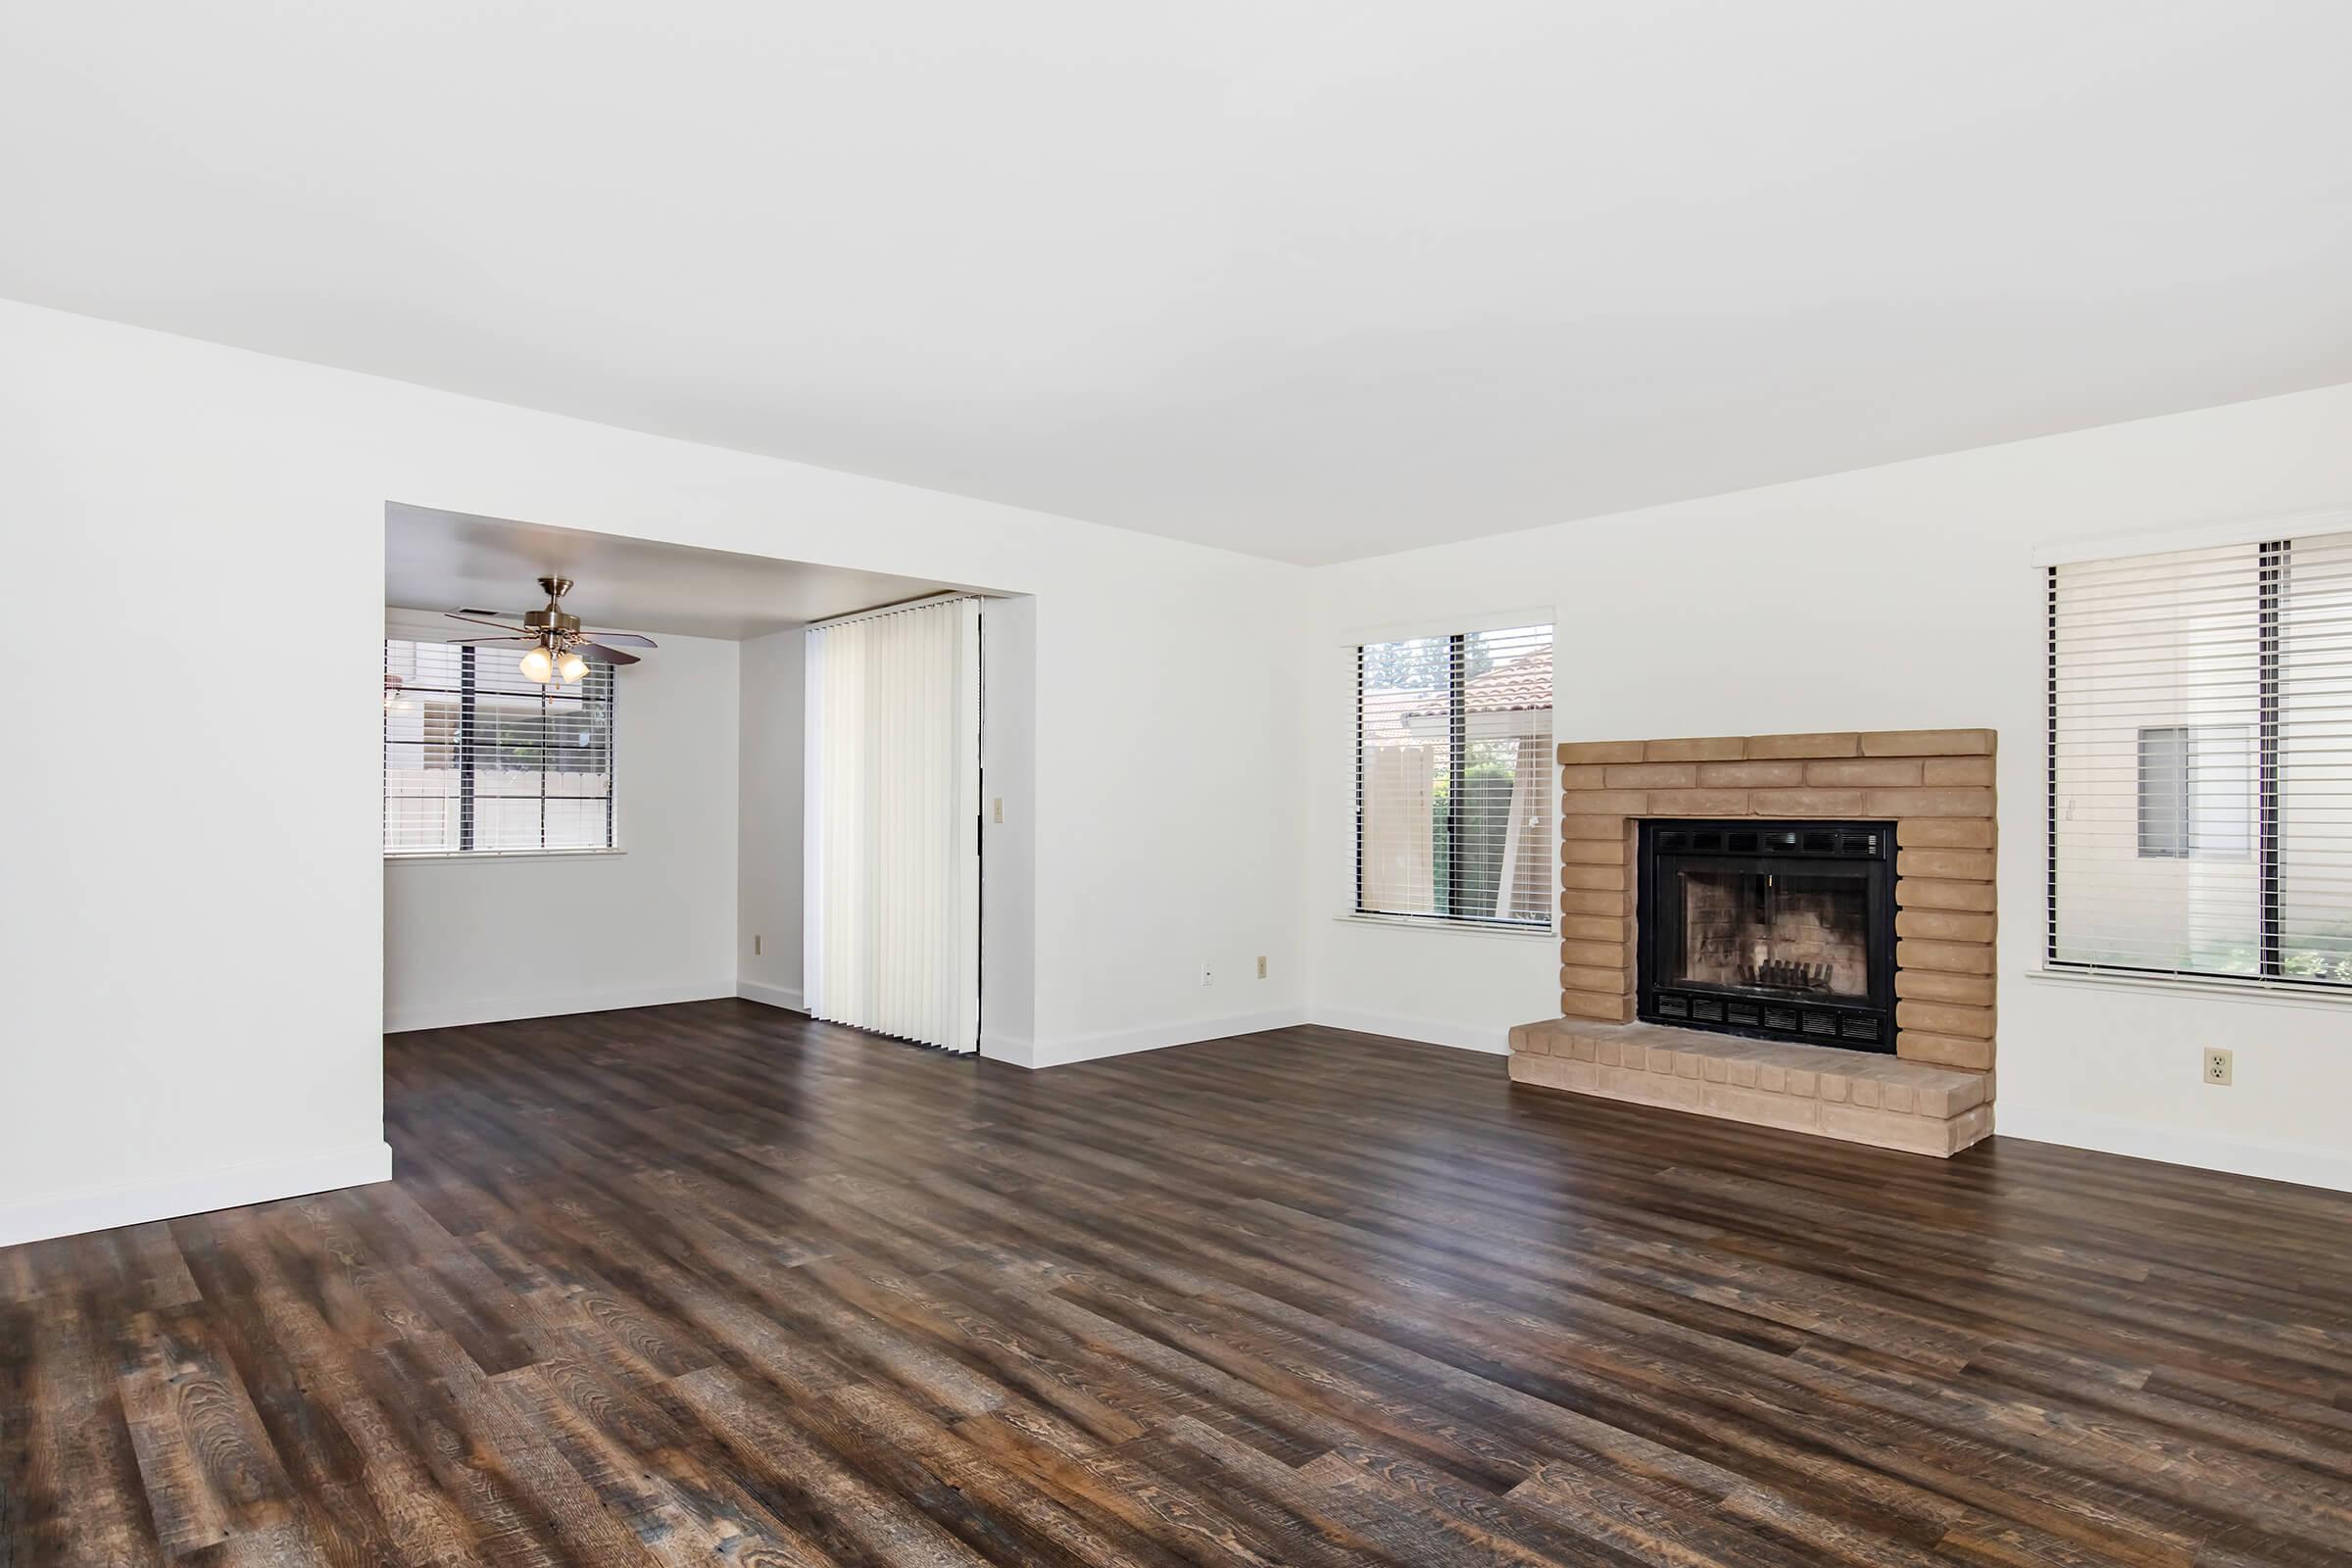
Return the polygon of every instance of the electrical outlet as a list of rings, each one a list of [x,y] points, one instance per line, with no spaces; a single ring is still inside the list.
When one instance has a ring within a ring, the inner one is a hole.
[[[2230,1086],[2233,1080],[2233,1052],[2228,1049],[2208,1048],[2203,1054],[2202,1079],[2209,1085]]]
[[[1268,978],[1268,958],[1264,956],[1258,956],[1256,959],[1256,977],[1261,980]]]
[[[756,956],[761,955],[763,938],[760,934],[755,934],[754,945],[754,952]]]
[[[995,823],[1002,825],[1004,821],[1004,804],[1003,798],[995,798],[993,805],[993,818]]]
[[[1203,962],[1200,970],[1200,984],[1204,988],[1213,986],[1214,982],[1212,968],[1208,963]]]

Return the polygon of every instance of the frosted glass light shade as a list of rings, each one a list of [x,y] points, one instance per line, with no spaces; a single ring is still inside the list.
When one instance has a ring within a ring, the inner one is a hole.
[[[587,662],[576,652],[566,651],[555,659],[554,669],[561,681],[566,684],[577,683],[583,676],[587,667]]]
[[[553,679],[555,668],[555,657],[544,647],[533,647],[522,656],[518,667],[521,674],[527,679],[535,682],[546,683]]]

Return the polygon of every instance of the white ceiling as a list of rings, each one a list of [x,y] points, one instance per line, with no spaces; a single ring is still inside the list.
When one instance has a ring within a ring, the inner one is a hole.
[[[760,636],[818,619],[964,585],[840,568],[395,504],[386,514],[386,605],[407,610],[488,609],[508,616],[545,604],[535,579],[542,575],[570,576],[576,584],[563,603],[591,628],[731,639]]]
[[[1705,0],[1192,0],[1154,7],[1087,0],[412,0],[373,6],[81,0],[9,7],[0,27],[0,294],[535,407],[1303,562],[1328,561],[2352,378],[2352,7],[2335,0],[1788,0],[1743,5]]]

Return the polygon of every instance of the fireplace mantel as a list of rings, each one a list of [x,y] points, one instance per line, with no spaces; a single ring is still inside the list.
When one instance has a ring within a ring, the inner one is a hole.
[[[1561,1018],[1513,1031],[1513,1077],[1519,1081],[1650,1102],[1929,1152],[1949,1153],[1990,1131],[1995,1016],[1995,732],[1981,728],[1572,743],[1559,745],[1562,851]],[[1958,1108],[1935,1137],[1839,1113],[1791,1116],[1785,1096],[1719,1095],[1658,1101],[1653,1052],[1669,1079],[1718,1069],[1732,1089],[1752,1067],[1787,1068],[1771,1052],[1828,1053],[1827,1063],[1807,1054],[1799,1083],[1908,1081],[1885,1056],[1808,1045],[1735,1051],[1708,1043],[1729,1038],[1635,1022],[1640,923],[1636,838],[1641,822],[1679,818],[1879,821],[1892,823],[1895,841],[1895,1061],[1966,1076],[1975,1088],[1961,1091],[1937,1078],[1936,1094],[1896,1094],[1902,1103]]]

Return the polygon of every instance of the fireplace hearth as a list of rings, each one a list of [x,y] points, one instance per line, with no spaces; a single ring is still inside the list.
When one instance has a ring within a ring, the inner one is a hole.
[[[1888,822],[1642,820],[1639,825],[1638,1017],[1674,1026],[1891,1054],[1896,1050],[1894,979],[1894,823]]]

